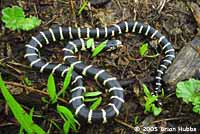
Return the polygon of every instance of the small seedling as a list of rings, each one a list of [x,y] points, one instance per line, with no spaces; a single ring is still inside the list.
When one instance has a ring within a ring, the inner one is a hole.
[[[92,57],[96,57],[106,46],[108,40],[105,40],[105,41],[101,43],[93,50]]]
[[[33,120],[32,116],[33,117],[34,110],[34,106],[30,111],[29,115],[31,119],[32,120]],[[24,129],[21,125],[20,128],[19,134],[20,132],[20,134],[24,134]]]
[[[102,92],[98,91],[94,91],[96,92],[87,92],[84,94],[85,100],[84,98],[84,102],[92,102],[91,106],[90,104],[90,109],[94,110],[98,108],[100,105],[102,101],[102,97],[100,97],[98,96],[102,94]]]
[[[135,116],[134,119],[134,125],[138,125],[139,123],[138,119],[139,121],[139,116]]]
[[[161,107],[156,107],[155,103],[158,98],[158,97],[156,94],[155,96],[151,95],[150,91],[149,90],[146,86],[146,85],[143,84],[143,89],[146,96],[144,96],[146,102],[145,103],[145,111],[143,112],[152,112],[154,116],[158,116],[161,112],[162,111]]]
[[[32,115],[33,109],[30,115],[26,113],[26,112],[21,106],[14,98],[10,93],[7,88],[4,82],[1,77],[0,75],[0,86],[1,92],[7,103],[13,114],[16,119],[20,124],[21,125],[21,129],[23,128],[26,132],[32,134],[32,133],[39,134],[45,134],[45,131],[36,124],[35,124],[32,119]]]
[[[51,73],[48,78],[47,88],[48,90],[47,91],[49,95],[51,103],[53,104],[58,101],[57,100],[56,90],[55,81],[53,76]]]
[[[77,130],[77,125],[79,125],[78,121],[75,119],[71,111],[67,108],[63,106],[58,105],[57,107],[57,111],[61,117],[64,121],[63,129],[65,134],[68,134],[70,129],[72,129],[75,133]]]
[[[41,20],[40,20],[37,18],[33,16],[31,16],[28,18],[26,18],[25,14],[22,8],[17,6],[12,6],[11,8],[9,7],[4,8],[2,11],[2,20],[5,24],[6,27],[13,30],[23,30],[28,31],[32,29],[33,29],[41,24]]]
[[[140,54],[142,58],[143,57],[148,53],[148,43],[144,43],[140,46],[139,51]]]
[[[88,4],[88,0],[85,0],[79,9],[78,14],[79,17],[83,11],[87,6]]]
[[[95,57],[106,47],[108,40],[106,40],[102,42],[95,48],[95,44],[94,46],[95,43],[93,38],[89,38],[86,43],[86,45],[87,49],[91,48],[93,53],[92,52],[92,57]]]
[[[147,55],[149,50],[149,46],[148,43],[145,43],[141,44],[141,45],[139,49],[140,56],[143,57],[154,58],[158,56],[159,56],[159,54],[151,55]]]
[[[71,66],[70,66],[64,80],[63,87],[62,88],[57,95],[58,96],[60,96],[62,93],[64,98],[65,94],[65,93],[68,88],[69,84],[70,84],[73,71],[73,67]]]
[[[90,107],[90,109],[94,110],[98,108],[100,105],[102,101],[102,97],[99,97]]]
[[[57,99],[62,93],[64,98],[65,93],[68,88],[69,84],[70,84],[73,71],[73,67],[69,67],[69,69],[66,75],[64,80],[62,89],[57,93],[59,94],[56,94],[56,89],[55,82],[54,78],[52,74],[49,75],[47,86],[48,88],[47,87],[48,91],[47,89],[50,99],[51,103],[53,104],[58,101],[57,100]],[[44,99],[46,98],[42,98],[43,102],[49,102]]]
[[[73,69],[74,68],[70,67],[65,78],[63,85],[63,87],[58,94],[56,94],[56,90],[55,81],[53,76],[51,73],[48,79],[48,93],[50,97],[50,100],[52,104],[57,102],[57,98],[62,94],[66,94],[65,93],[70,83],[72,74],[73,73]],[[71,111],[67,108],[63,106],[57,105],[57,111],[61,117],[64,121],[63,128],[64,133],[67,134],[68,134],[70,129],[72,129],[75,133],[77,130],[76,125],[79,124],[74,117]],[[43,98],[43,101],[45,101],[47,100]],[[55,122],[54,125],[57,125]],[[47,102],[48,104],[48,101]]]
[[[184,102],[188,104],[188,103],[192,103],[193,107],[193,112],[200,114],[200,91],[199,93],[200,85],[200,81],[198,80],[192,79],[188,79],[190,80],[180,82],[177,84],[176,91],[176,95],[178,98],[182,98]]]
[[[96,45],[93,43],[95,43],[93,38],[89,38],[86,43],[86,44],[87,49],[92,48],[92,46]]]
[[[29,79],[29,78],[25,76],[23,80],[23,83],[27,86],[31,86],[32,85],[32,81],[30,80]]]
[[[102,92],[98,91],[94,91],[96,92],[86,92],[84,95],[84,97],[94,97],[98,96],[102,94]]]

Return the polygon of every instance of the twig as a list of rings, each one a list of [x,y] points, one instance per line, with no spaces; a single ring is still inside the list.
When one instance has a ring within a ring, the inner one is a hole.
[[[50,20],[46,23],[42,26],[46,26],[55,20],[58,16],[59,15],[54,15],[51,20]]]
[[[21,70],[18,69],[8,64],[6,64],[6,68],[7,67],[13,70],[19,74],[22,74]]]
[[[76,15],[74,9],[74,4],[72,0],[70,0],[70,4],[72,13],[72,17],[74,17],[75,21],[75,26],[77,26],[76,17]]]
[[[158,12],[160,14],[164,7],[166,3],[166,0],[162,0],[160,4],[160,8]]]
[[[7,62],[9,64],[21,67],[28,69],[32,68],[31,67],[26,65],[24,65],[20,63],[16,62],[9,62],[11,61]]]
[[[18,87],[23,88],[26,90],[29,90],[27,91],[32,92],[40,94],[47,96],[48,96],[48,93],[40,90],[29,87],[26,86],[15,82],[9,82],[5,81],[6,84],[9,85]],[[58,99],[59,101],[63,103],[68,104],[68,103],[65,99],[59,98]]]
[[[119,0],[115,0],[120,9],[122,8],[122,7]]]
[[[158,123],[164,121],[170,121],[184,119],[190,119],[190,117],[178,117],[176,118],[169,118],[157,120],[153,121],[152,124]]]
[[[154,124],[164,121],[170,121],[184,119],[191,119],[188,117],[178,117],[176,118],[169,118],[157,120],[153,121],[152,124]],[[118,123],[127,127],[133,130],[134,130],[134,127],[133,126],[128,124],[125,122],[115,118],[114,120]],[[140,128],[144,126],[142,125],[139,126]]]
[[[0,59],[0,64],[6,60],[10,58],[9,57],[5,57],[5,58]]]
[[[34,4],[34,9],[37,17],[39,17],[37,8],[35,2]]]
[[[147,11],[149,10],[148,1],[149,0],[145,0],[145,4]]]
[[[125,122],[115,118],[114,120],[118,123],[127,127],[133,130],[134,130],[134,127],[133,126],[128,124]]]

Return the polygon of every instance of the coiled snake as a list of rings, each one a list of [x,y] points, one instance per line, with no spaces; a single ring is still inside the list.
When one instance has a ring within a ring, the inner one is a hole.
[[[73,66],[75,71],[73,71],[72,78],[72,84],[74,88],[70,90],[71,94],[71,98],[70,102],[76,114],[80,119],[87,120],[88,123],[100,122],[105,123],[110,119],[114,117],[119,115],[119,111],[122,106],[124,102],[124,96],[123,89],[115,77],[113,77],[104,70],[96,68],[92,65],[85,65],[82,61],[78,61],[74,55],[80,49],[84,51],[86,47],[85,42],[82,38],[92,38],[99,39],[111,37],[119,35],[125,33],[133,33],[137,34],[142,35],[151,39],[157,39],[162,48],[165,56],[162,60],[157,70],[156,80],[154,93],[157,94],[161,92],[161,83],[162,77],[169,66],[172,62],[175,57],[175,52],[173,48],[171,43],[167,40],[168,39],[155,29],[149,25],[138,22],[129,22],[126,21],[113,25],[109,27],[99,28],[75,28],[69,27],[67,28],[63,27],[49,28],[49,30],[41,31],[37,36],[33,37],[30,41],[26,46],[26,52],[25,56],[28,60],[30,62],[30,66],[42,72],[49,72],[59,74],[63,77],[65,76],[69,65]],[[91,110],[84,104],[83,99],[84,99],[83,94],[86,90],[83,84],[83,79],[82,75],[87,76],[94,79],[106,87],[111,95],[109,104],[105,107],[101,109],[95,110]],[[40,50],[43,46],[53,42],[60,41],[64,40],[76,40],[74,41],[69,41],[65,48],[63,49],[64,53],[64,59],[66,62],[66,64],[56,64],[44,61],[39,55]]]

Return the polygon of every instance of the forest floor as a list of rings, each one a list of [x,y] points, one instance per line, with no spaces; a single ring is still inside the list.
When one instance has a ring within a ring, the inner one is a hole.
[[[6,7],[16,5],[23,7],[27,16],[31,15],[36,16],[42,20],[42,24],[36,29],[26,32],[23,31],[19,32],[8,30],[1,21],[0,26],[0,71],[8,87],[18,102],[28,111],[34,107],[37,114],[44,118],[35,117],[34,119],[39,125],[47,131],[50,127],[49,119],[61,120],[55,114],[54,105],[47,108],[45,104],[41,101],[41,97],[45,96],[48,74],[41,74],[35,71],[28,66],[28,62],[24,58],[25,50],[25,46],[34,35],[41,31],[57,25],[77,27],[97,27],[108,26],[126,20],[135,20],[147,23],[162,32],[172,43],[177,53],[190,41],[194,38],[197,32],[197,25],[191,9],[189,5],[193,2],[200,6],[200,0],[192,0],[188,3],[187,0],[146,0],[142,1],[136,0],[122,0],[124,1],[115,0],[100,8],[92,7],[86,10],[79,16],[77,14],[81,5],[81,1],[70,0],[66,1],[62,0],[49,0],[35,1],[31,0],[27,1],[21,0],[0,0],[0,10]],[[121,133],[119,134],[136,133],[133,128],[137,126],[143,129],[160,128],[164,128],[193,127],[200,131],[200,116],[192,112],[192,106],[184,103],[176,97],[175,90],[176,85],[168,85],[164,84],[165,89],[169,90],[163,100],[162,112],[159,116],[155,117],[150,113],[144,113],[144,93],[141,85],[144,83],[152,90],[157,67],[161,59],[161,56],[153,58],[141,58],[139,52],[139,47],[143,42],[148,40],[141,36],[127,34],[116,38],[123,42],[124,47],[112,52],[103,52],[95,58],[91,58],[91,54],[82,53],[81,59],[87,64],[92,64],[100,68],[106,69],[109,73],[121,80],[133,80],[134,82],[125,88],[125,103],[118,117],[107,124],[93,124],[95,125],[82,124],[79,133],[89,134],[110,133]],[[5,134],[18,133],[19,127],[9,110],[4,100],[0,93],[0,133]],[[62,61],[62,45],[56,44],[56,46],[46,47],[43,55],[48,55],[49,59],[58,63]],[[24,79],[28,77],[32,82],[31,87],[27,88],[23,83]],[[61,78],[56,78],[57,88],[61,89],[63,79]],[[51,133],[59,133],[58,129],[51,127]],[[66,96],[66,102],[60,102],[64,105],[68,105],[69,95]],[[89,80],[85,80],[86,85],[91,85]],[[88,87],[88,90],[94,90],[94,86]],[[154,46],[154,42],[148,42]],[[108,98],[105,94],[102,98]],[[154,53],[154,50],[148,53]]]

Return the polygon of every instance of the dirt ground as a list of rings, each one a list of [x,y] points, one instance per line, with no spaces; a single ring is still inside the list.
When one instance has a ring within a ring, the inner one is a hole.
[[[192,1],[200,6],[200,0],[146,0],[142,1],[138,0],[114,0],[103,7],[99,8],[95,7],[85,10],[80,16],[76,15],[83,0],[41,0],[0,0],[0,7],[1,11],[5,7],[14,5],[18,5],[24,8],[27,16],[32,15],[39,17],[43,23],[36,29],[26,32],[23,31],[19,32],[8,30],[1,21],[0,26],[0,71],[9,88],[19,103],[23,105],[24,109],[29,111],[34,105],[36,113],[39,117],[35,117],[34,121],[47,131],[50,127],[50,119],[55,119],[62,123],[62,121],[55,115],[56,111],[54,106],[47,107],[41,101],[41,97],[45,96],[48,74],[41,74],[35,71],[28,66],[28,62],[24,59],[25,45],[30,40],[31,36],[35,35],[40,31],[56,25],[79,27],[99,27],[116,23],[125,20],[135,20],[147,23],[159,30],[171,41],[177,54],[185,44],[193,39],[197,32],[197,24],[189,5]],[[79,133],[89,134],[110,133],[123,134],[136,133],[133,127],[139,127],[142,129],[160,127],[166,128],[179,127],[193,127],[200,131],[200,116],[192,112],[192,106],[184,103],[179,99],[176,98],[175,91],[175,85],[165,85],[165,89],[169,90],[163,100],[162,113],[157,118],[150,114],[144,113],[144,94],[140,84],[144,83],[151,88],[153,87],[154,77],[156,73],[155,71],[162,56],[155,58],[141,58],[138,51],[141,43],[149,40],[140,36],[127,34],[116,38],[123,42],[124,47],[112,52],[103,52],[95,58],[91,58],[91,54],[82,53],[79,57],[88,64],[93,64],[100,68],[104,68],[111,74],[121,80],[133,80],[134,82],[125,88],[125,104],[121,111],[120,116],[107,124],[102,125],[100,124],[89,125],[82,123]],[[2,96],[0,94],[0,133],[4,134],[17,133],[20,127],[11,114]],[[57,46],[53,45],[45,49],[44,55],[53,61],[62,61],[62,45],[56,44]],[[31,80],[33,85],[27,89],[22,82],[26,76]],[[56,78],[57,88],[62,87],[62,78]],[[94,86],[90,86],[90,80],[85,80],[88,90],[92,90]],[[154,54],[155,43],[150,41],[149,43],[153,46],[150,53]],[[51,133],[60,133],[55,127],[51,127]],[[138,124],[133,120],[138,116]],[[69,99],[69,94],[65,99],[66,103]],[[104,99],[108,98],[105,93]]]

